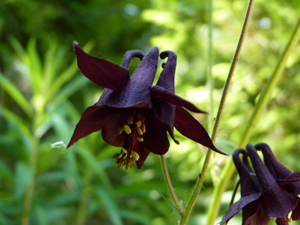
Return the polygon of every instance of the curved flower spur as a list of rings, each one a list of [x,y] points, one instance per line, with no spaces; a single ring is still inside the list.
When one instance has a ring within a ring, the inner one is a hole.
[[[287,192],[299,198],[300,194],[300,171],[294,172],[291,171],[279,162],[268,145],[264,143],[260,143],[254,146],[256,150],[260,150],[263,154],[264,158],[264,162],[266,166],[272,175],[275,179],[279,186]],[[299,220],[300,218],[300,204],[299,199],[297,205],[292,212],[292,214],[285,218],[289,221],[294,220]]]
[[[215,147],[206,131],[199,122],[192,117],[184,108],[197,113],[205,113],[197,108],[191,103],[174,94],[174,79],[176,64],[176,53],[169,51],[161,52],[161,58],[169,57],[156,85],[152,87],[157,68],[159,52],[158,47],[153,47],[146,55],[142,52],[138,50],[130,51],[126,52],[121,66],[105,60],[88,55],[80,48],[77,42],[73,42],[79,68],[86,77],[98,85],[105,88],[98,102],[86,109],[77,125],[70,141],[67,147],[68,148],[77,141],[93,132],[101,130],[104,141],[111,145],[118,147],[122,147],[120,152],[114,156],[118,167],[123,167],[127,169],[134,166],[134,161],[140,170],[150,152],[160,155],[166,154],[170,146],[167,135],[167,131],[177,144],[180,144],[174,137],[173,130],[175,126],[178,131],[185,136],[219,153],[224,154]],[[141,62],[130,78],[128,68],[131,60],[136,57],[140,58]]]

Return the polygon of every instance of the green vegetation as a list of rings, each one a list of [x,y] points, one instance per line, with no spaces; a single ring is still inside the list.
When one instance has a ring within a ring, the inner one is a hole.
[[[109,146],[102,139],[99,131],[83,139],[67,150],[56,143],[62,141],[67,144],[84,109],[96,102],[103,90],[83,76],[77,66],[72,44],[75,39],[90,54],[120,64],[126,50],[139,49],[146,52],[155,44],[161,51],[171,50],[177,53],[178,59],[175,88],[177,94],[191,101],[201,109],[209,111],[211,103],[213,108],[210,116],[193,114],[207,129],[211,129],[216,115],[223,88],[236,47],[248,3],[244,1],[214,0],[212,14],[213,33],[209,41],[209,1],[182,0],[122,1],[95,0],[75,1],[3,0],[0,4],[0,181],[0,224],[10,225],[85,224],[131,224],[162,225],[175,224],[179,217],[178,211],[159,194],[173,201],[165,183],[159,157],[151,154],[140,172],[135,168],[127,170],[118,169],[112,156],[119,152],[119,148]],[[227,98],[216,141],[218,147],[229,154],[241,143],[242,136],[261,93],[275,69],[299,19],[300,7],[298,0],[268,1],[257,0],[245,41]],[[267,142],[283,164],[293,171],[299,171],[300,144],[299,121],[300,107],[298,103],[300,96],[300,44],[293,48],[277,85],[272,92],[268,103],[254,128],[250,143]],[[188,201],[203,164],[206,150],[179,134],[175,134],[181,145],[172,144],[166,156],[167,164],[174,189],[180,201],[185,205]],[[204,184],[191,215],[188,225],[206,224],[208,209],[211,203],[214,189],[218,184],[228,157],[213,153]],[[229,181],[221,200],[221,209],[215,222],[219,221],[226,210],[237,178],[236,173]],[[214,83],[211,100],[207,85],[207,74],[211,70]],[[139,60],[133,60],[129,70],[134,71]],[[229,224],[240,224],[241,217],[235,217]],[[209,42],[212,42],[212,61],[209,57]]]

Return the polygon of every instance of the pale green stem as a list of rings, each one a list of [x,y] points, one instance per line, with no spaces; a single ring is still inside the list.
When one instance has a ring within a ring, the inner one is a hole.
[[[32,175],[31,179],[26,188],[25,194],[24,196],[23,213],[21,219],[21,225],[27,225],[29,224],[32,202],[34,191],[35,179],[36,169],[38,154],[39,138],[35,135],[33,135],[32,140],[32,144],[33,148],[30,157],[29,166],[32,171]]]
[[[165,158],[165,155],[161,155],[161,159],[163,170],[164,175],[169,192],[170,193],[175,204],[178,209],[179,213],[182,215],[183,213],[183,209],[176,195],[171,182],[168,171]]]
[[[88,201],[87,199],[89,195],[89,186],[92,174],[91,173],[92,170],[89,165],[87,161],[86,163],[86,169],[84,175],[84,180],[83,189],[81,193],[81,196],[79,201],[79,205],[77,213],[76,225],[84,225],[85,223],[87,210],[88,208]]]
[[[250,0],[245,18],[243,26],[237,47],[230,69],[222,94],[216,119],[214,124],[212,137],[212,141],[215,142],[216,137],[220,122],[227,95],[231,81],[242,47],[246,34],[254,4],[254,0]],[[186,224],[186,222],[191,211],[195,203],[195,201],[200,191],[207,171],[212,153],[213,152],[209,149],[208,149],[203,167],[201,173],[201,175],[197,180],[194,190],[188,203],[186,207],[185,208],[185,213],[181,220],[181,225]]]
[[[208,109],[209,113],[208,118],[209,123],[208,124],[208,129],[209,133],[212,132],[213,127],[214,111],[213,91],[214,85],[214,80],[212,74],[213,59],[212,52],[212,43],[213,45],[212,37],[213,27],[212,16],[213,0],[209,0],[208,5],[208,22],[209,26],[208,33],[208,54],[207,73],[207,90],[209,94],[209,105]]]
[[[267,85],[260,97],[258,102],[255,108],[251,118],[248,122],[247,126],[237,147],[245,147],[249,141],[252,134],[254,128],[261,114],[265,108],[270,96],[274,89],[282,73],[288,59],[291,53],[295,48],[299,40],[300,36],[300,19],[299,19],[296,26],[294,31],[288,43],[277,64],[273,73],[268,81]],[[207,224],[214,224],[215,220],[220,208],[221,197],[228,183],[231,178],[234,171],[234,165],[231,157],[227,162],[225,167],[220,177],[220,181],[218,185],[214,189],[213,195],[213,199],[211,204],[207,215],[208,217]]]

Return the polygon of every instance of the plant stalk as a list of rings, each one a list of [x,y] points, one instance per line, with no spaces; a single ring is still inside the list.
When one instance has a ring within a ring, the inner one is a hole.
[[[182,206],[178,200],[178,199],[173,188],[170,177],[168,171],[165,158],[165,155],[161,155],[161,159],[163,170],[164,175],[169,192],[170,193],[175,204],[178,209],[178,210],[181,215],[183,214],[183,210]]]
[[[295,48],[297,43],[299,42],[300,36],[300,18],[299,18],[292,35],[288,43],[277,64],[273,73],[268,81],[267,85],[260,97],[258,102],[250,119],[239,143],[237,147],[243,148],[249,141],[252,134],[254,128],[261,114],[265,108],[270,97],[270,96],[274,89],[282,73],[288,59],[291,53]],[[228,183],[231,178],[234,171],[234,166],[232,158],[230,157],[226,164],[224,169],[220,177],[220,181],[218,185],[214,189],[213,196],[213,200],[210,206],[208,213],[208,217],[207,224],[213,224],[219,211],[220,207],[221,197]]]
[[[220,122],[226,99],[229,88],[239,57],[242,47],[246,34],[246,33],[250,20],[255,0],[250,0],[245,18],[242,30],[240,36],[236,51],[235,52],[234,57],[232,61],[229,73],[225,84],[220,102],[218,111],[216,119],[214,124],[212,136],[212,141],[215,142],[216,137]],[[200,191],[207,171],[212,153],[212,152],[209,148],[208,150],[205,159],[205,161],[202,169],[201,174],[197,180],[194,190],[188,203],[186,206],[185,211],[185,215],[182,219],[181,224],[186,224],[186,222],[191,211],[195,203],[197,197]],[[210,224],[212,223],[207,223]]]

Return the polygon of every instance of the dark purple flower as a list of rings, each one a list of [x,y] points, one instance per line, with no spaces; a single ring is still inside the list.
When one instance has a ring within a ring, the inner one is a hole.
[[[240,200],[231,206],[224,216],[222,222],[228,221],[232,217],[241,210],[243,209],[243,225],[267,225],[271,218],[276,218],[277,225],[278,224],[284,225],[287,217],[294,209],[298,202],[298,197],[285,191],[276,181],[275,179],[268,169],[261,160],[257,153],[255,148],[252,145],[248,144],[246,149],[250,158],[256,175],[257,181],[253,180],[256,178],[250,178],[250,173],[246,166],[241,163],[235,154],[234,160],[238,163],[237,169],[240,175],[242,196]],[[260,188],[256,186],[258,181]]]
[[[156,85],[152,87],[157,68],[159,52],[157,47],[153,47],[146,55],[142,52],[137,50],[133,51],[128,51],[125,55],[121,67],[115,64],[103,59],[93,57],[85,53],[76,42],[74,44],[78,65],[84,75],[99,86],[106,88],[96,104],[86,109],[76,127],[72,137],[67,147],[68,148],[77,141],[93,132],[101,130],[103,139],[109,144],[118,147],[122,147],[121,152],[114,156],[118,165],[126,168],[133,167],[135,161],[139,169],[140,169],[150,152],[160,155],[164,154],[169,150],[168,132],[175,142],[179,144],[177,140],[175,140],[173,132],[174,126],[183,135],[219,153],[224,154],[215,147],[206,131],[199,122],[192,117],[184,108],[197,113],[205,113],[197,108],[191,103],[176,95],[174,91],[174,77],[176,65],[176,53],[169,51],[163,51],[160,56],[163,59],[168,57],[167,61]],[[128,68],[131,61],[135,56],[142,60],[130,79]]]
[[[260,143],[256,145],[255,146],[256,150],[261,150],[263,154],[264,158],[264,162],[266,166],[275,179],[282,189],[283,189],[289,193],[294,195],[298,197],[300,194],[300,171],[294,172],[291,171],[281,164],[274,155],[272,151],[268,145],[264,143]],[[298,203],[296,207],[293,211],[291,217],[292,220],[299,220],[300,218],[300,203],[298,200]],[[289,219],[291,218],[286,218]]]

